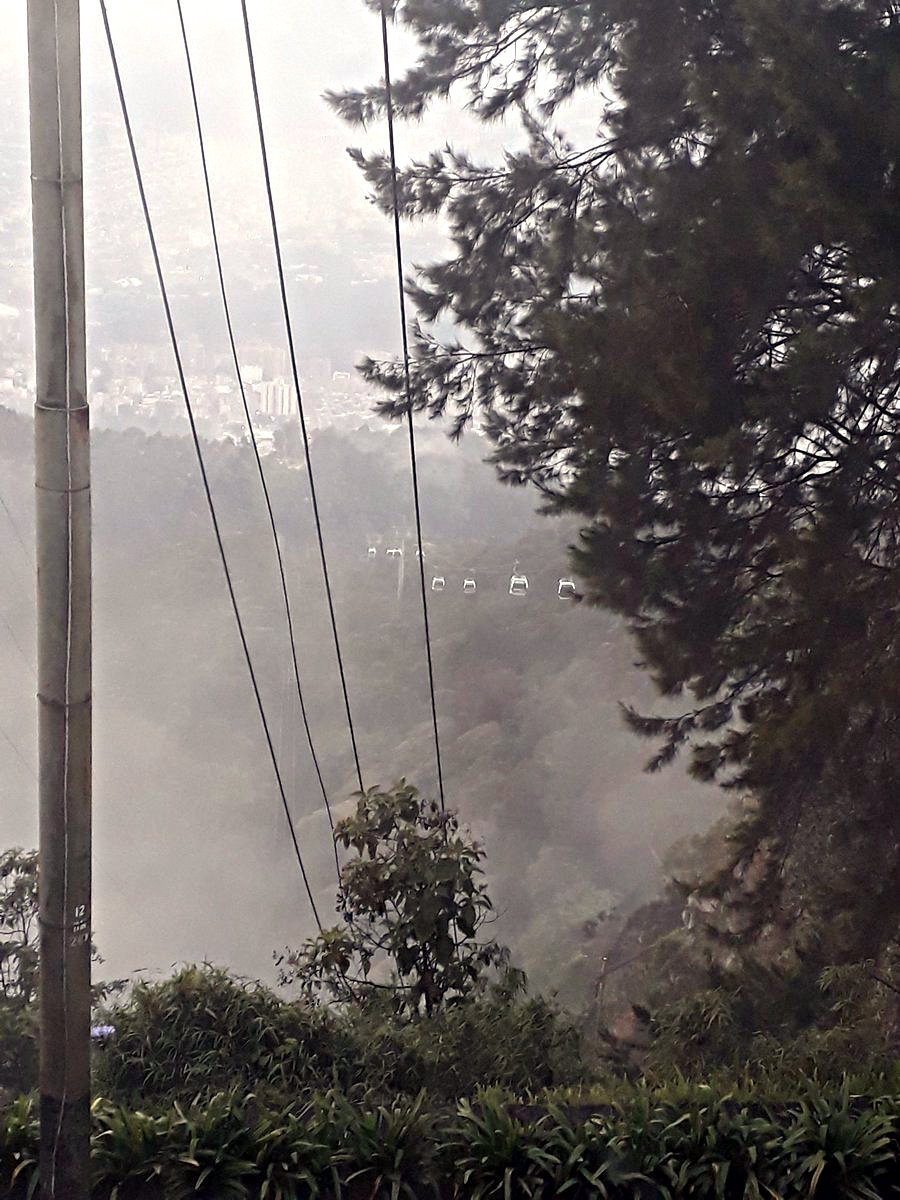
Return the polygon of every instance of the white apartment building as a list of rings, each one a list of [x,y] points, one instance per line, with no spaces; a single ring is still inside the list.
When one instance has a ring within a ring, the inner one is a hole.
[[[253,391],[258,398],[257,403],[258,411],[271,416],[286,417],[293,415],[297,411],[296,394],[293,385],[284,380],[264,380],[253,385]]]

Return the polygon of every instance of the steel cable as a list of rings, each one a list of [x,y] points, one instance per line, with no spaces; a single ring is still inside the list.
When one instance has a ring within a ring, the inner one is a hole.
[[[399,202],[398,173],[394,129],[394,115],[386,0],[381,0],[381,19],[385,84],[385,94],[389,142],[396,262],[404,371],[406,408],[417,538],[420,582],[431,711],[439,795],[442,813],[446,807],[436,699],[430,625],[425,576],[419,482],[413,408],[410,362]]]
[[[333,596],[321,523],[307,427],[287,293],[280,238],[274,203],[266,139],[263,125],[256,70],[246,0],[241,0],[244,29],[265,187],[267,198],[282,308],[293,381],[295,389],[317,541],[344,704],[354,763],[360,792],[364,791],[363,780],[335,611]]]
[[[229,344],[260,483],[264,498],[275,551],[289,639],[296,692],[305,733],[332,834],[335,828],[331,806],[313,739],[300,677],[293,617],[280,539],[268,485],[264,471],[242,377],[226,284],[206,153],[205,141],[189,44],[183,13],[182,0],[176,0],[197,132],[203,178],[220,290]],[[335,842],[335,863],[339,878],[340,866]]]
[[[141,206],[148,235],[167,326],[191,432],[206,501],[249,676],[299,869],[312,912],[319,930],[323,929],[298,840],[268,722],[240,611],[208,477],[205,462],[188,389],[172,313],[130,120],[105,0],[99,1],[119,102],[121,109]]]

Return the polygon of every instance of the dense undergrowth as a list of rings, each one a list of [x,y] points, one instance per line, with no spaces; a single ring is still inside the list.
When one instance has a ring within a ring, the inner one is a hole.
[[[292,1000],[209,967],[187,967],[167,981],[140,984],[108,1010],[118,1032],[96,1055],[92,1148],[96,1200],[300,1200],[369,1200],[429,1197],[502,1198],[596,1197],[602,1200],[673,1200],[677,1197],[744,1200],[811,1197],[858,1200],[900,1195],[900,1073],[860,1061],[860,1072],[838,1078],[825,1072],[803,1076],[809,1058],[782,1055],[738,1069],[721,1059],[715,1070],[682,1074],[674,1057],[649,1059],[644,1078],[637,1082],[604,1066],[581,1032],[550,1004],[496,988],[424,1019],[397,1021],[387,1005],[343,1012]],[[37,1112],[34,1098],[23,1095],[0,1113],[0,1195],[27,1200],[36,1186]],[[666,1036],[701,1042],[712,1062],[729,1022],[710,1023],[707,1008],[692,1025],[685,1010]]]
[[[117,1034],[95,1053],[95,1091],[123,1105],[152,1109],[222,1092],[249,1093],[275,1107],[336,1087],[356,1101],[387,1106],[425,1092],[436,1105],[451,1105],[494,1086],[516,1096],[563,1095],[575,1101],[605,1102],[628,1094],[636,1077],[655,1089],[709,1084],[723,1094],[777,1101],[794,1099],[808,1078],[832,1088],[847,1079],[855,1092],[900,1091],[900,1060],[878,1031],[879,1009],[872,1010],[868,991],[859,999],[833,984],[819,1021],[781,1028],[773,989],[766,1014],[761,1001],[748,1006],[741,992],[716,989],[695,993],[658,1011],[650,1021],[649,1044],[639,1063],[621,1061],[604,1037],[543,999],[493,985],[465,1002],[417,1019],[399,1019],[386,998],[339,1009],[283,997],[266,987],[209,966],[187,966],[166,981],[135,984],[126,998],[101,1010]],[[23,1078],[23,1091],[34,1085]]]
[[[795,975],[757,971],[716,978],[650,1010],[634,1005],[630,1028],[606,1028],[599,1010],[575,1020],[547,999],[528,995],[523,975],[501,961],[439,992],[439,1004],[410,1004],[400,964],[390,976],[368,971],[361,955],[362,990],[344,985],[350,959],[336,958],[339,978],[329,1004],[304,987],[287,995],[208,965],[184,967],[167,980],[98,987],[94,1017],[113,1031],[94,1051],[92,1155],[96,1200],[371,1200],[428,1197],[541,1200],[545,1198],[767,1200],[805,1197],[868,1200],[900,1194],[900,1082],[893,980],[867,962]],[[1,1010],[17,1020],[0,1027],[0,1196],[28,1200],[36,1194],[38,1125],[34,1088],[35,982],[27,930],[17,942]],[[414,934],[422,939],[423,954],[441,939],[423,906],[432,892],[446,898],[444,859],[469,849],[424,830],[437,880],[430,890],[408,886],[398,905],[411,907],[410,923],[398,926],[398,956]],[[413,830],[390,864],[422,864],[422,841]],[[349,941],[324,935],[315,957],[296,955],[295,973],[311,960],[318,980],[323,955]],[[349,883],[340,892],[352,935],[357,915]],[[33,870],[19,890],[29,913],[35,896]]]
[[[261,984],[250,984],[215,968],[188,967],[161,983],[135,985],[127,1001],[107,1011],[117,1030],[115,1038],[98,1051],[95,1061],[96,1091],[123,1104],[151,1108],[223,1091],[252,1093],[261,1101],[278,1106],[335,1086],[348,1095],[377,1105],[426,1092],[436,1103],[453,1104],[488,1084],[521,1094],[585,1081],[581,1038],[575,1027],[544,999],[509,996],[497,988],[464,1005],[450,1007],[420,1021],[398,1021],[385,1003],[343,1013],[302,1001],[285,1000]]]
[[[433,1108],[423,1096],[388,1107],[359,1106],[335,1089],[284,1109],[267,1109],[252,1095],[219,1094],[199,1106],[175,1105],[157,1114],[122,1108],[100,1099],[93,1107],[92,1160],[96,1200],[184,1200],[273,1200],[401,1197],[589,1197],[642,1200],[706,1197],[724,1200],[809,1197],[872,1200],[900,1193],[900,1099],[896,1096],[854,1096],[848,1088],[826,1091],[809,1083],[806,1096],[786,1106],[749,1103],[699,1087],[678,1098],[635,1087],[627,1097],[591,1112],[547,1103],[524,1110],[498,1094],[483,1094],[452,1109]],[[0,1119],[0,1185],[5,1196],[25,1200],[36,1186],[37,1115],[33,1101],[22,1097]]]

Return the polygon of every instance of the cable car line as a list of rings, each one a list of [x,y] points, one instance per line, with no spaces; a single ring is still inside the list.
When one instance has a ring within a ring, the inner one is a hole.
[[[288,300],[282,254],[270,174],[266,139],[263,125],[256,71],[246,0],[241,0],[241,6],[257,127],[282,307],[293,380],[296,394],[311,501],[324,583],[348,727],[359,790],[364,792],[364,787],[344,665],[339,636],[319,510],[310,447]]]
[[[399,200],[398,174],[394,130],[394,113],[386,0],[380,0],[386,105],[392,190],[394,235],[404,371],[406,410],[409,440],[421,594],[429,687],[439,794],[441,810],[445,812],[445,796],[435,689],[433,661],[424,562],[421,512],[413,408],[405,291]]]
[[[206,501],[248,672],[300,873],[315,921],[321,932],[323,928],[307,873],[292,817],[240,611],[208,477],[203,453],[188,389],[172,313],[132,129],[105,0],[100,0],[101,13],[119,102],[122,114],[140,202],[146,227],[179,382],[181,387]]]
[[[507,593],[512,596],[526,596],[531,588],[527,573],[521,569],[519,561],[516,560],[510,572],[488,567],[479,567],[476,571],[470,570],[462,574],[462,593],[471,595],[478,591],[479,581],[483,582],[485,578],[495,580],[502,577],[508,584]],[[575,580],[568,575],[554,576],[557,599],[577,601],[579,597]],[[448,573],[435,568],[431,578],[431,592],[441,592],[449,589]],[[385,553],[385,558],[392,559],[402,555],[402,550],[398,548],[389,548]],[[377,548],[367,543],[367,559],[372,560],[377,558]],[[453,567],[452,574],[461,575],[457,569]],[[416,556],[420,557],[420,552],[416,549]]]
[[[226,284],[207,160],[205,142],[191,55],[183,13],[182,0],[176,0],[197,133],[204,185],[223,310],[232,359],[248,429],[273,541],[279,576],[291,653],[295,686],[304,730],[332,834],[335,826],[331,806],[318,756],[313,739],[300,677],[292,608],[287,584],[283,554],[275,516],[242,377]],[[334,843],[335,864],[340,877],[340,867],[336,843]]]

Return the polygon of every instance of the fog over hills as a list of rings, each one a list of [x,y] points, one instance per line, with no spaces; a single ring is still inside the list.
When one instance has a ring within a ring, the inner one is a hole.
[[[659,885],[659,858],[675,838],[708,824],[721,801],[714,791],[640,770],[647,750],[620,724],[619,700],[648,704],[653,698],[623,631],[609,615],[556,597],[571,528],[532,513],[533,496],[498,485],[474,436],[454,451],[440,435],[425,435],[422,452],[429,572],[446,578],[446,590],[429,594],[448,802],[484,841],[500,917],[495,932],[512,944],[537,983],[583,997],[595,967],[583,924],[613,901],[630,907]],[[188,441],[132,431],[95,435],[96,931],[108,974],[167,969],[174,960],[209,959],[250,974],[272,977],[272,951],[311,932],[311,918],[297,875]],[[435,781],[419,597],[408,536],[404,585],[384,551],[410,533],[409,481],[405,437],[397,433],[321,434],[313,442],[350,691],[366,783],[389,783],[403,775],[429,792]],[[325,917],[331,912],[334,882],[328,828],[299,720],[272,552],[248,447],[214,443],[206,447],[238,588],[298,826]],[[302,673],[315,738],[337,812],[355,784],[302,472],[271,459],[267,463],[286,546]],[[33,681],[16,643],[32,658],[33,622],[28,561],[6,517],[0,523],[3,560],[0,721],[30,764],[34,754]],[[28,419],[3,412],[0,443],[3,495],[27,544],[31,527],[31,431]],[[7,743],[0,747],[0,844],[34,843],[34,781]],[[530,582],[527,598],[508,596],[509,573],[518,559]],[[462,594],[462,578],[471,571],[479,584],[475,596]]]
[[[204,958],[271,979],[273,950],[312,931],[218,564],[190,443],[183,437],[146,434],[166,425],[149,415],[148,392],[180,412],[180,399],[169,390],[172,367],[97,13],[84,9],[85,159],[89,358],[95,414],[94,438],[96,934],[110,976]],[[423,501],[429,572],[447,578],[445,591],[429,595],[448,801],[485,842],[501,937],[509,941],[537,984],[583,999],[596,966],[584,922],[613,903],[631,907],[658,887],[661,857],[672,840],[710,823],[723,801],[672,772],[654,778],[641,773],[646,750],[620,723],[618,701],[649,705],[656,700],[622,628],[609,615],[556,598],[574,528],[535,514],[535,494],[501,487],[474,434],[456,448],[431,426],[421,432]],[[254,26],[301,365],[325,363],[324,420],[312,446],[366,783],[389,783],[404,775],[428,792],[435,784],[420,605],[414,567],[408,454],[404,431],[359,427],[373,396],[356,397],[355,426],[329,427],[329,372],[348,375],[363,353],[390,351],[399,343],[389,224],[367,201],[364,184],[344,153],[347,145],[383,146],[384,130],[347,131],[322,101],[321,92],[378,76],[378,24],[357,0],[329,4],[329,37],[322,35],[319,5],[258,5]],[[0,405],[0,448],[0,554],[0,846],[35,843],[32,528],[30,234],[23,6],[3,0],[0,63],[7,86],[0,100],[0,226],[10,257],[0,281]],[[173,5],[149,22],[126,3],[110,4],[188,372],[202,403],[229,371]],[[239,343],[245,363],[276,357],[284,349],[236,9],[200,2],[188,7]],[[333,881],[328,828],[299,720],[271,543],[248,445],[209,442],[210,468],[292,803],[325,915],[330,915]],[[355,783],[294,423],[276,429],[284,443],[266,460],[286,548],[304,684],[330,793],[346,799]],[[405,155],[458,135],[474,153],[519,135],[437,110],[401,135]],[[440,229],[412,224],[405,235],[408,262],[431,257],[440,245]],[[523,600],[508,596],[509,575],[518,560],[532,585]],[[404,577],[383,551],[405,544]],[[475,596],[461,592],[468,572],[479,582]]]

